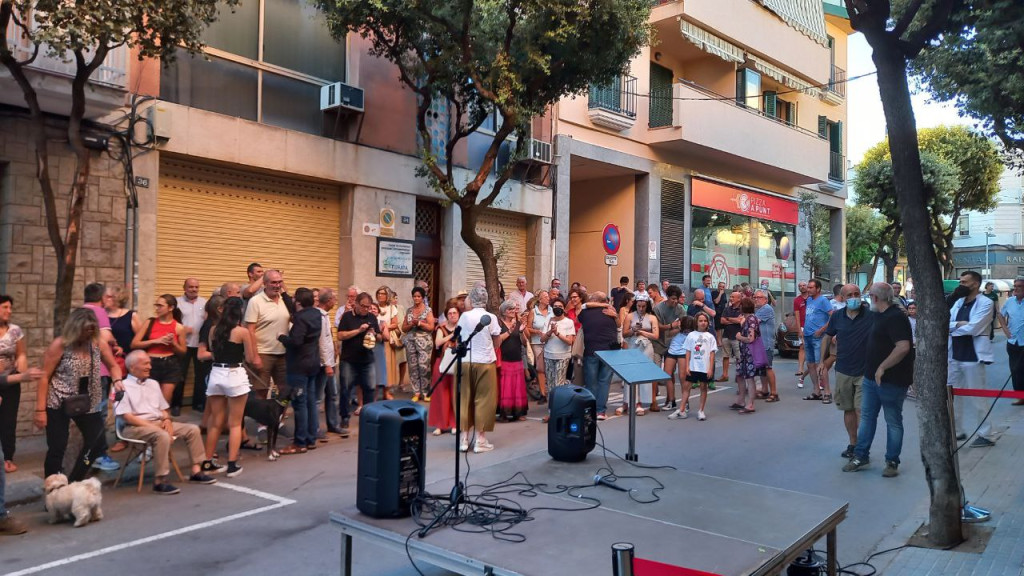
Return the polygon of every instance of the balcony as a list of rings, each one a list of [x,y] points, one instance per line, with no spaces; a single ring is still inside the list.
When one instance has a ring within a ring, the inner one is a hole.
[[[68,61],[48,55],[44,45],[34,61],[26,67],[30,81],[35,88],[44,111],[64,115],[68,113],[71,90],[71,79],[76,71],[72,55],[68,54]],[[124,93],[127,88],[128,48],[121,45],[109,53],[100,67],[95,71],[90,79],[91,89],[86,91],[86,116],[91,118],[105,114],[123,104]],[[22,61],[29,59],[34,51],[33,45],[12,22],[6,30],[5,39],[15,58]],[[0,102],[25,107],[24,98],[20,89],[12,82],[0,82]],[[0,65],[0,80],[9,80],[9,73]]]
[[[671,153],[680,153],[696,160],[702,160],[709,168],[722,167],[739,168],[754,176],[791,186],[828,183],[830,168],[829,142],[816,133],[765,115],[761,111],[738,104],[731,98],[725,97],[690,82],[673,84],[672,126],[649,130],[647,140],[651,147]]]
[[[618,131],[628,130],[634,125],[636,118],[636,89],[637,79],[632,76],[624,76],[615,79],[611,84],[603,86],[591,86],[589,91],[588,114],[592,123]]]
[[[846,95],[847,73],[843,69],[833,65],[831,68],[831,74],[826,88],[821,93],[821,99],[827,103],[833,105],[841,105],[845,99]]]

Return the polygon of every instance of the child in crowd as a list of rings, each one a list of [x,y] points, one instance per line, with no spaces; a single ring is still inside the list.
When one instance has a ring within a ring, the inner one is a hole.
[[[686,360],[684,365],[682,382],[684,398],[688,398],[693,383],[700,386],[700,406],[698,412],[698,420],[702,421],[706,420],[705,410],[709,383],[713,381],[714,362],[717,346],[715,334],[710,332],[711,320],[707,314],[700,312],[695,316],[696,326],[696,331],[690,333],[686,338],[683,347],[686,353]],[[684,412],[681,418],[686,418],[687,414]]]
[[[681,362],[682,366],[679,369],[681,387],[684,391],[681,400],[681,407],[669,415],[669,419],[688,418],[688,393],[685,381],[686,367],[686,351],[684,345],[689,334],[693,332],[697,325],[693,317],[685,316],[680,321],[680,332],[673,337],[666,352],[664,365],[665,371],[671,376],[670,385],[674,387],[676,377],[675,373],[677,364]]]

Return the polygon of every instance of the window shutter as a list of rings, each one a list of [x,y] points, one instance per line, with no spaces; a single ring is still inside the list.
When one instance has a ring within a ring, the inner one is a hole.
[[[674,106],[672,85],[673,79],[673,71],[652,62],[650,68],[649,127],[658,127],[671,126],[673,122],[673,110]]]
[[[763,93],[764,107],[765,116],[775,118],[781,117],[778,111],[778,105],[777,92],[773,91],[766,91]]]
[[[818,131],[819,135],[823,138],[828,138],[827,130],[828,120],[826,116],[818,115]]]
[[[831,148],[832,151],[842,153],[842,148],[843,136],[842,132],[843,128],[842,121],[839,121],[832,125]]]
[[[684,184],[669,180],[661,180],[661,208],[662,206],[660,241],[661,245],[660,264],[660,278],[675,283],[685,283],[686,276],[683,264],[685,250],[689,245],[684,236],[685,206]]]

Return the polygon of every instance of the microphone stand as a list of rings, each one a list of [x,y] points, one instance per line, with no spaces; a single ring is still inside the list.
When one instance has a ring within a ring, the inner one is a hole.
[[[443,511],[435,516],[432,521],[418,531],[417,536],[422,539],[433,529],[449,522],[448,518],[457,518],[462,503],[471,503],[475,505],[505,512],[519,512],[508,507],[496,504],[477,502],[473,502],[467,499],[460,473],[460,453],[459,449],[461,433],[461,387],[463,376],[463,358],[469,352],[472,338],[483,329],[485,325],[478,325],[467,339],[458,338],[455,357],[440,375],[438,379],[431,388],[431,394],[447,374],[452,362],[456,365],[455,392],[455,415],[456,423],[455,468],[454,485],[448,495],[429,495],[437,500],[447,500],[447,504]]]

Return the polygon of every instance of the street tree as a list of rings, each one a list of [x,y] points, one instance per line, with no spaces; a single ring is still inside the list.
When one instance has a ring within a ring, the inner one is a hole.
[[[986,134],[998,138],[1006,149],[1015,153],[1009,156],[1018,169],[1024,167],[1024,80],[1021,67],[1024,57],[1024,4],[1018,0],[971,0],[962,2],[967,6],[953,12],[940,40],[929,42],[918,57],[911,61],[911,70],[920,80],[920,85],[939,100],[954,102],[961,114],[978,120]]]
[[[831,256],[829,232],[830,220],[829,210],[817,202],[817,195],[810,192],[801,192],[799,198],[799,212],[804,224],[809,232],[809,239],[808,246],[802,256],[802,262],[812,278],[825,278]]]
[[[881,235],[886,225],[885,219],[869,206],[861,204],[857,204],[846,208],[846,258],[848,277],[852,277],[856,272],[876,259]],[[875,276],[873,267],[870,277]]]
[[[888,156],[888,144],[884,141],[868,151],[856,170],[855,186],[858,192],[858,202],[878,210],[885,220],[885,224],[880,235],[878,257],[884,263],[886,281],[891,282],[901,251],[904,226],[897,197],[892,161]],[[951,238],[949,216],[953,211],[953,200],[960,180],[959,169],[930,152],[921,152],[921,165],[928,205],[929,227],[933,240],[937,257],[941,260],[945,255],[941,241],[948,233]]]
[[[871,47],[888,134],[895,194],[918,304],[916,359],[914,366],[914,386],[918,396],[918,418],[920,430],[920,448],[930,497],[928,538],[935,546],[952,546],[964,540],[961,522],[961,494],[954,465],[953,440],[947,410],[947,346],[949,311],[944,302],[941,270],[932,243],[928,201],[907,74],[908,61],[912,60],[945,29],[952,12],[963,8],[961,0],[915,0],[900,3],[895,10],[890,0],[845,0],[852,27],[863,34]]]
[[[998,202],[999,180],[1003,167],[1001,156],[995,144],[989,139],[965,126],[940,126],[918,130],[919,148],[955,170],[956,181],[949,197],[930,197],[929,202],[933,240],[945,276],[950,277],[954,271],[952,256],[953,240],[961,216],[967,211],[987,212],[995,208]],[[925,175],[926,185],[936,192],[944,188],[935,180],[950,172],[926,166]],[[863,162],[889,158],[888,143],[882,142],[872,148],[865,154]]]
[[[172,62],[179,45],[192,53],[201,49],[200,35],[205,27],[217,18],[219,4],[230,7],[238,4],[239,0],[94,0],[87,3],[52,0],[1,0],[0,5],[0,30],[12,30],[34,46],[33,53],[19,60],[7,42],[0,42],[0,62],[21,90],[25,100],[37,167],[36,177],[41,191],[48,235],[57,261],[56,295],[53,305],[54,330],[58,333],[69,313],[82,229],[82,218],[90,183],[90,166],[94,156],[83,140],[88,83],[110,52],[123,46],[136,49],[140,57],[153,57]],[[65,111],[59,136],[51,132],[48,126],[51,111],[43,110],[30,67],[41,54],[74,62],[74,74],[69,80],[71,96]],[[73,181],[67,194],[67,210],[58,211],[58,191],[55,186],[56,168],[51,165],[51,152],[65,145],[70,148],[76,161]]]
[[[461,212],[461,238],[480,259],[490,297],[489,309],[499,306],[498,275],[494,244],[477,231],[477,223],[484,209],[493,204],[514,173],[516,160],[525,156],[530,121],[564,96],[583,93],[590,85],[607,85],[623,73],[629,62],[649,40],[650,0],[613,0],[581,2],[577,0],[425,0],[417,2],[402,0],[316,0],[335,37],[341,40],[352,31],[371,42],[370,53],[394,64],[400,82],[417,96],[417,127],[420,138],[422,167],[419,173],[446,202],[457,204]],[[469,167],[468,179],[456,172],[456,146],[479,129],[492,113],[499,118],[486,152],[477,165]],[[450,131],[433,138],[427,122],[437,102],[448,112]],[[511,135],[517,139],[510,161],[496,167],[499,153]]]

